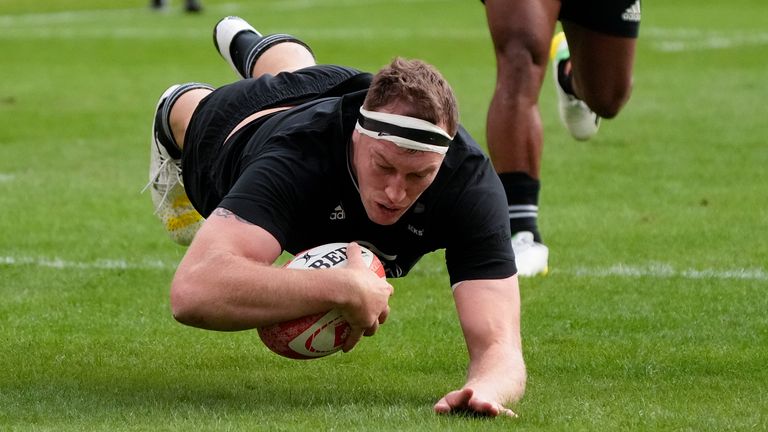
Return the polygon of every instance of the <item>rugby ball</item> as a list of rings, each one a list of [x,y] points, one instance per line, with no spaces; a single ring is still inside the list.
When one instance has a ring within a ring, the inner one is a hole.
[[[326,356],[340,350],[344,344],[351,330],[349,325],[338,310],[333,309],[327,312],[311,315],[264,327],[258,329],[258,334],[265,345],[274,352],[282,356],[294,359],[312,359]],[[347,265],[347,243],[331,243],[312,248],[298,254],[283,267],[287,268],[312,270],[317,269],[343,267]],[[361,246],[362,257],[365,264],[380,277],[385,277],[385,270],[379,259],[368,249]]]

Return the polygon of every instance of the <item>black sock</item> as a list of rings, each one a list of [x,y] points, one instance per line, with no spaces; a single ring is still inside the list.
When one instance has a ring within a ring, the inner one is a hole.
[[[167,126],[169,121],[168,119],[163,117],[168,114],[167,110],[164,110],[164,105],[168,103],[167,98],[163,104],[157,109],[154,121],[156,126],[154,127],[157,141],[165,148],[169,156],[175,159],[180,159],[182,156],[182,152],[171,135],[166,131],[170,130],[170,126]]]
[[[534,237],[534,241],[541,243],[542,239],[537,226],[538,210],[538,201],[540,186],[540,181],[531,177],[526,173],[522,172],[513,172],[509,173],[500,173],[499,176],[504,187],[509,205],[510,226],[512,234],[522,231],[529,231],[533,233]]]
[[[241,75],[247,78],[251,78],[251,69],[252,65],[246,64],[248,61],[250,53],[263,37],[262,36],[251,31],[242,31],[237,34],[230,45],[230,55],[233,61]]]
[[[571,61],[566,59],[559,62],[557,67],[558,71],[557,79],[560,86],[566,93],[570,95],[575,96],[573,89],[571,75],[570,73],[566,74],[565,70],[567,65]]]
[[[201,89],[214,90],[209,84],[193,82],[178,85],[173,91],[168,92],[156,110],[154,121],[155,138],[166,150],[169,155],[176,160],[182,158],[182,152],[179,146],[174,139],[170,123],[171,108],[182,95],[188,91],[196,89]]]

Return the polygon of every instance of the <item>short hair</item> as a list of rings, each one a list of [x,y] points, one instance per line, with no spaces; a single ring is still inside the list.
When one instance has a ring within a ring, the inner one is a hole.
[[[363,105],[366,110],[375,111],[380,108],[396,103],[401,102],[408,107],[408,111],[397,113],[428,121],[434,124],[444,123],[449,135],[454,136],[458,128],[458,107],[453,90],[437,69],[431,65],[419,60],[396,57],[391,63],[383,68],[374,76]]]

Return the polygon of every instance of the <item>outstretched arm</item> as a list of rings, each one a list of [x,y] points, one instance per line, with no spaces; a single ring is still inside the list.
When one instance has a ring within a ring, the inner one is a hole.
[[[522,351],[520,331],[520,303],[518,281],[516,275],[509,278],[497,280],[477,280],[461,282],[454,290],[454,298],[469,354],[467,381],[461,389],[450,392],[434,405],[435,412],[442,414],[462,412],[473,412],[481,415],[496,416],[501,415],[516,416],[506,405],[519,400],[525,391],[526,374]]]

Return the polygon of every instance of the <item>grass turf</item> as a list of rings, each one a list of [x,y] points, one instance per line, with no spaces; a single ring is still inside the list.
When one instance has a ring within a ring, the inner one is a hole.
[[[194,80],[219,85],[235,78],[211,47],[210,29],[222,15],[241,15],[266,32],[290,32],[311,43],[320,60],[374,70],[396,55],[423,58],[438,66],[457,90],[464,124],[482,142],[485,113],[494,83],[494,64],[481,4],[462,0],[344,2],[337,0],[241,2],[207,1],[202,16],[185,15],[177,1],[165,14],[151,13],[144,2],[114,3],[92,0],[13,2],[0,0],[0,234],[0,430],[639,430],[766,430],[768,359],[767,240],[768,206],[763,103],[768,97],[764,79],[768,9],[756,0],[741,0],[722,5],[684,2],[644,4],[632,100],[617,119],[605,122],[599,135],[588,143],[572,142],[557,122],[552,87],[548,77],[540,99],[546,137],[540,224],[552,252],[550,277],[522,280],[523,333],[530,378],[526,397],[514,408],[520,419],[484,419],[434,416],[430,407],[443,393],[462,385],[466,358],[439,252],[425,258],[407,279],[396,280],[390,321],[351,353],[303,363],[279,358],[261,346],[254,332],[214,333],[176,325],[168,311],[167,286],[184,249],[169,243],[152,214],[149,198],[138,193],[145,181],[149,122],[157,96],[169,84]]]

